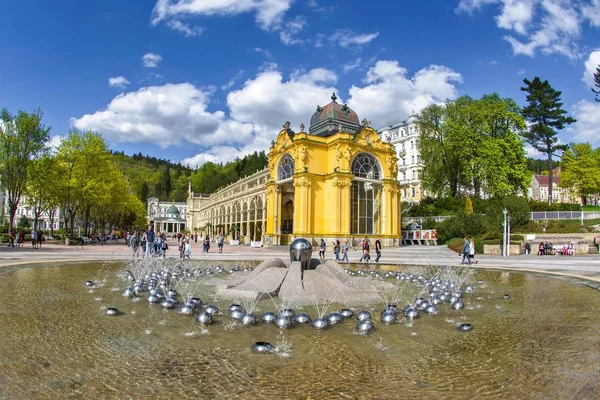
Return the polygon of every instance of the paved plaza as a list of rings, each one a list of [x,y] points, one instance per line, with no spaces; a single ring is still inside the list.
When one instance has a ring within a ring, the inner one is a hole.
[[[13,269],[5,267],[51,262],[51,263],[82,261],[120,261],[132,258],[131,250],[122,240],[112,241],[106,245],[94,244],[82,246],[68,246],[53,244],[44,244],[41,249],[33,249],[30,244],[22,248],[11,248],[4,244],[0,245],[0,267],[6,272]],[[600,255],[574,256],[548,256],[524,255],[505,257],[490,255],[476,255],[478,263],[472,267],[479,268],[512,269],[526,271],[533,271],[578,277],[600,282]],[[438,265],[459,265],[462,258],[445,246],[408,246],[383,249],[380,265]],[[262,248],[252,248],[247,245],[233,246],[226,244],[222,254],[216,253],[216,246],[212,246],[209,253],[202,253],[202,243],[192,243],[192,260],[261,261],[265,259],[277,257],[287,259],[289,255],[288,246],[278,246]],[[361,254],[361,250],[349,250],[349,258],[353,265],[364,265],[364,269],[377,267],[376,263],[358,264]],[[175,241],[170,240],[166,258],[180,258]],[[334,259],[333,253],[329,250],[326,254],[326,259]],[[319,256],[315,250],[314,257]]]

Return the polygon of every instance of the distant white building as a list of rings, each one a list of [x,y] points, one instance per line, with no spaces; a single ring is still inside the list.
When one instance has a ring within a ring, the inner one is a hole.
[[[20,218],[25,215],[29,222],[29,226],[33,228],[33,224],[35,220],[34,209],[22,199],[18,205],[12,226],[16,226]],[[5,221],[10,222],[10,216],[8,204],[8,194],[4,191],[0,191],[0,201],[2,208],[3,217]],[[49,212],[44,212],[38,219],[38,226],[36,227],[45,230],[51,230],[51,222]],[[56,209],[54,214],[53,227],[54,230],[60,229],[64,227],[60,220],[62,215],[59,209]]]
[[[187,203],[183,202],[161,202],[158,198],[152,197],[147,199],[147,218],[149,223],[153,223],[155,232],[170,234],[182,233],[186,228]]]
[[[402,200],[410,202],[419,202],[425,195],[419,176],[422,166],[421,158],[418,148],[419,128],[412,117],[404,121],[378,130],[378,134],[382,140],[393,144],[396,150],[399,159],[398,172],[398,179],[402,188]]]

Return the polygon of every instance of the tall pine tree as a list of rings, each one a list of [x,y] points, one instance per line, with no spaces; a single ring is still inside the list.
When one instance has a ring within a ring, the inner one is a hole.
[[[535,149],[542,153],[547,154],[548,169],[549,175],[549,194],[548,203],[552,204],[553,188],[553,167],[552,158],[555,152],[561,150],[566,150],[567,146],[558,143],[557,131],[562,129],[567,125],[576,122],[574,118],[567,116],[567,112],[562,109],[563,104],[560,100],[561,92],[553,89],[547,80],[541,81],[539,77],[535,77],[532,82],[525,78],[523,82],[528,86],[520,88],[527,93],[527,105],[523,108],[522,113],[525,118],[530,124],[529,130],[523,134],[526,141]]]

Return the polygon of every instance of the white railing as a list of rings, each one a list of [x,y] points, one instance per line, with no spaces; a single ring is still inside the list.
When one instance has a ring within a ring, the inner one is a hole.
[[[531,212],[530,219],[534,221],[553,220],[565,220],[582,219],[581,211],[545,211],[541,212]],[[432,219],[436,222],[441,222],[453,216],[429,216],[427,217],[402,217],[402,225],[406,225],[414,223],[420,224],[421,223],[428,219]],[[596,211],[584,211],[583,216],[584,220],[596,219],[600,219],[600,212]]]

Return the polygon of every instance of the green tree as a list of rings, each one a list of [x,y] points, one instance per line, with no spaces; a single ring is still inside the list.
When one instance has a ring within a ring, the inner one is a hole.
[[[168,200],[170,194],[173,189],[173,185],[172,183],[170,167],[168,166],[164,168],[160,171],[160,176],[158,181],[156,185],[156,193],[157,197],[162,198]]]
[[[582,204],[586,204],[587,196],[593,194],[600,192],[600,149],[592,150],[590,143],[581,143],[579,144],[572,144],[565,152],[561,160],[560,185],[562,187],[573,189],[577,195],[581,197]]]
[[[139,199],[144,203],[147,201],[149,192],[149,188],[147,182],[144,180],[141,185]]]
[[[528,86],[520,88],[527,93],[527,105],[523,108],[522,113],[525,118],[530,124],[529,130],[522,135],[528,143],[537,150],[547,155],[549,178],[549,194],[548,203],[552,204],[553,188],[553,169],[552,158],[558,150],[565,150],[567,146],[558,143],[557,130],[561,130],[567,125],[576,122],[574,118],[567,116],[567,112],[562,109],[563,104],[560,100],[561,92],[554,89],[547,80],[541,81],[539,77],[535,77],[532,82],[525,78],[523,82]]]
[[[34,222],[33,227],[37,229],[39,219],[44,212],[49,212],[54,211],[58,205],[56,201],[56,197],[55,184],[58,178],[55,159],[48,155],[44,155],[40,158],[32,161],[28,171],[28,179],[26,191],[27,202],[32,208],[34,216]],[[51,218],[51,225],[53,222],[53,218]]]
[[[2,189],[6,190],[8,204],[10,229],[12,229],[17,208],[19,203],[26,192],[28,173],[28,169],[33,160],[39,157],[45,150],[45,146],[49,139],[50,128],[45,127],[42,123],[42,112],[38,110],[30,114],[24,111],[19,111],[16,116],[10,114],[5,108],[0,111],[0,172]]]
[[[22,215],[17,222],[17,227],[18,229],[23,231],[29,228],[30,226],[30,225],[29,221],[25,215]]]
[[[599,64],[593,76],[594,76],[594,86],[599,89],[596,89],[592,88],[593,93],[596,95],[595,100],[600,103],[600,64]]]

